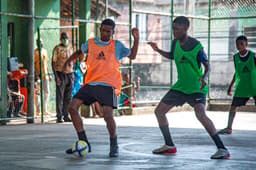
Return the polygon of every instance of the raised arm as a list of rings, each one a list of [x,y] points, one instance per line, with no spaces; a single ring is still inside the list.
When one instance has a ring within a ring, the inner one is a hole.
[[[60,79],[57,74],[56,69],[57,56],[56,47],[55,47],[53,51],[52,58],[52,70],[54,74],[56,84],[59,85],[60,85],[61,82]]]
[[[135,59],[137,54],[139,42],[139,30],[137,28],[133,28],[132,31],[132,36],[134,37],[134,41],[133,46],[132,46],[130,55],[127,57],[133,60],[134,59]]]

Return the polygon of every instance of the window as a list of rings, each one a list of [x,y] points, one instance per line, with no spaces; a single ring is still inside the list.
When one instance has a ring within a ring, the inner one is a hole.
[[[256,47],[256,26],[252,26],[250,27],[244,27],[244,34],[248,39],[248,47],[251,48],[255,49]]]
[[[138,28],[139,30],[140,36],[140,40],[145,41],[147,41],[148,29],[148,18],[147,14],[133,14],[132,22],[132,26]]]

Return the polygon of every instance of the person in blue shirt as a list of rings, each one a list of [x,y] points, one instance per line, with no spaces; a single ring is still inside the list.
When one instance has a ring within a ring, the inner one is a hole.
[[[77,93],[82,86],[84,82],[84,77],[86,70],[85,64],[84,59],[85,61],[85,57],[84,55],[80,55],[76,60],[74,63],[74,83],[72,91],[72,97]]]

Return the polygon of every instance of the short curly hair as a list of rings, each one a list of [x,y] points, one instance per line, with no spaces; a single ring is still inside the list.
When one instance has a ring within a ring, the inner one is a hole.
[[[112,19],[106,18],[108,19],[104,19],[101,24],[101,28],[103,24],[104,25],[112,26],[113,31],[115,28],[115,23]]]
[[[238,36],[236,39],[236,43],[240,40],[246,42],[248,42],[248,40],[246,36],[242,35]]]
[[[183,24],[184,25],[188,28],[190,24],[190,23],[187,17],[183,16],[180,16],[176,17],[173,21],[173,23],[179,24]]]

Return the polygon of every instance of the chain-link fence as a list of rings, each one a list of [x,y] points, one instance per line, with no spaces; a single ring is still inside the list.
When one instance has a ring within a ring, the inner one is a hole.
[[[174,0],[173,1],[167,0],[152,1],[134,0],[133,5],[134,15],[138,15],[139,20],[142,17],[146,18],[146,26],[147,28],[144,33],[147,41],[154,41],[158,43],[159,47],[167,51],[170,51],[171,33],[171,19],[181,15],[187,16],[190,20],[189,35],[196,38],[203,44],[205,52],[207,53],[211,66],[211,71],[209,80],[210,84],[209,97],[210,101],[215,100],[222,100],[227,101],[231,99],[226,93],[228,86],[232,79],[234,72],[233,55],[237,52],[235,40],[237,36],[242,35],[242,34],[247,36],[249,41],[248,49],[255,51],[256,22],[256,3],[252,0],[230,0],[226,1],[220,0],[204,0],[192,1],[186,0],[182,1]],[[143,63],[134,64],[134,74],[141,76],[142,83],[141,90],[137,95],[137,100],[142,101],[155,100],[159,100],[168,89],[169,84],[176,81],[176,68],[167,60],[150,50],[146,55],[154,55],[158,58],[161,58],[161,62]],[[144,52],[140,50],[139,55]],[[152,20],[152,16],[156,19],[157,20]],[[139,27],[143,29],[143,26]]]
[[[140,42],[138,54],[136,60],[131,63],[127,60],[121,60],[123,67],[121,69],[122,73],[131,73],[132,82],[136,82],[140,76],[140,87],[136,94],[136,104],[157,103],[176,80],[177,75],[175,65],[152,50],[147,42],[152,41],[156,42],[160,48],[166,51],[170,51],[172,36],[172,21],[176,16],[183,15],[187,16],[190,20],[191,24],[189,30],[189,35],[196,38],[201,41],[208,56],[211,65],[209,99],[212,100],[220,99],[228,100],[231,98],[226,95],[226,91],[234,73],[233,54],[237,52],[235,41],[236,37],[242,34],[247,36],[249,41],[248,49],[255,51],[256,45],[256,2],[253,0],[229,0],[225,1],[221,0],[182,0],[158,0],[154,1],[148,0],[135,0],[131,1],[117,0],[93,0],[90,5],[91,9],[91,17],[80,17],[79,4],[82,1],[74,0],[67,1],[62,0],[59,18],[55,14],[51,17],[41,16],[42,9],[37,8],[35,19],[35,25],[41,27],[53,25],[67,26],[70,25],[84,25],[88,28],[87,35],[89,37],[99,36],[99,22],[106,17],[110,17],[115,20],[117,24],[114,37],[122,42],[129,48],[132,43],[130,27],[137,27],[140,32]],[[67,31],[72,39],[71,45],[75,46],[79,44],[71,28],[65,30],[60,28],[53,30],[42,31],[41,37],[44,42],[44,47],[48,52],[49,57],[48,64],[50,72],[52,75],[51,64],[52,50],[59,42],[60,32]],[[11,11],[1,11],[1,16],[4,15],[10,16],[10,22],[16,22],[25,28],[26,21],[33,16],[23,14],[23,10],[11,8]],[[49,106],[49,112],[55,112],[55,82],[52,80],[50,87],[51,92]],[[53,4],[56,11],[59,4],[55,2],[48,2]],[[23,50],[19,48],[16,53],[24,54]],[[22,42],[22,37],[15,44]],[[26,62],[26,55],[22,61]]]

